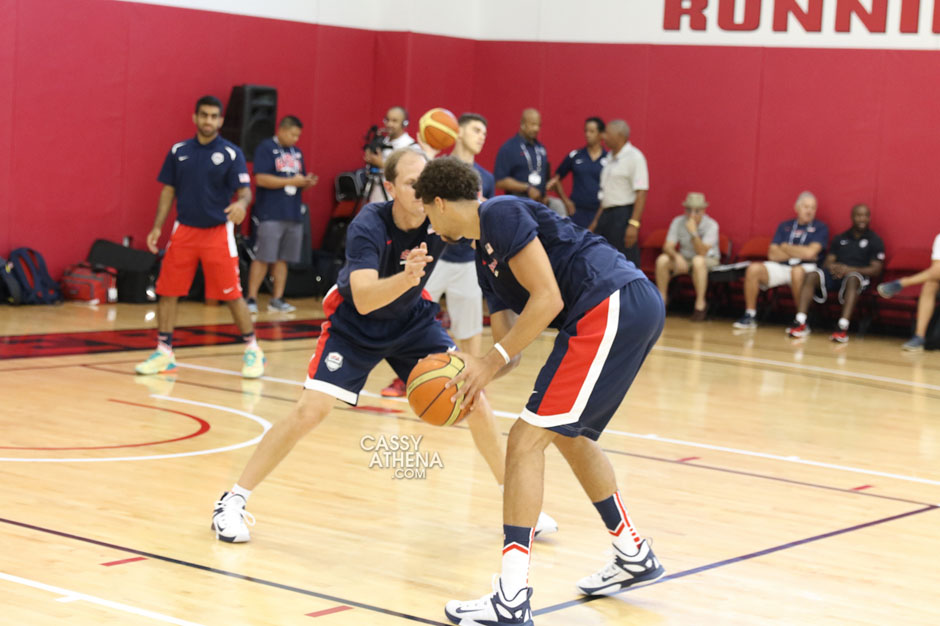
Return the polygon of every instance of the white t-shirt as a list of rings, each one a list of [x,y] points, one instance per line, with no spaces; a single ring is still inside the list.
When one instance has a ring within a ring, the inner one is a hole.
[[[935,239],[933,245],[931,259],[933,261],[940,261],[940,234],[938,234]]]
[[[646,160],[642,152],[628,142],[615,154],[609,154],[607,163],[602,170],[600,180],[600,196],[602,208],[630,205],[636,201],[636,191],[649,189],[649,174]]]

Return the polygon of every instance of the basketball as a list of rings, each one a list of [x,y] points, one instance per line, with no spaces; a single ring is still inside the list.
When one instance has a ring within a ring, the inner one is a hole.
[[[458,120],[452,112],[443,108],[433,108],[422,115],[419,121],[419,138],[430,147],[436,150],[444,150],[454,145],[458,132]]]
[[[460,384],[456,389],[445,390],[443,386],[463,370],[464,362],[457,356],[447,353],[429,355],[417,363],[409,375],[407,383],[407,395],[410,405],[419,418],[433,425],[443,426],[456,424],[465,417],[466,410],[460,410],[461,397],[455,402],[450,402],[454,395],[459,393]]]

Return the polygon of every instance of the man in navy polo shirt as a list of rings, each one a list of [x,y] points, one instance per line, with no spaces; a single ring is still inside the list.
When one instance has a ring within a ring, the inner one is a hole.
[[[852,228],[834,237],[831,249],[822,266],[807,274],[800,293],[795,319],[787,329],[788,335],[795,338],[805,337],[811,332],[807,322],[807,313],[811,302],[825,303],[830,292],[836,292],[843,306],[842,315],[838,321],[838,329],[830,335],[830,340],[846,344],[850,319],[859,295],[866,289],[872,278],[880,275],[884,269],[885,247],[881,238],[870,229],[871,213],[867,205],[858,203],[851,210]]]
[[[555,190],[564,203],[570,219],[580,226],[588,228],[597,213],[599,207],[600,177],[603,167],[606,163],[608,153],[601,142],[602,134],[605,130],[604,121],[598,117],[590,117],[585,121],[584,130],[586,145],[579,150],[572,150],[561,163],[547,186],[548,190]],[[569,198],[560,182],[569,173],[573,174],[572,192]]]
[[[665,313],[662,298],[647,277],[601,237],[582,229],[531,199],[503,196],[480,203],[477,195],[478,177],[472,168],[452,157],[429,162],[414,187],[434,228],[447,242],[466,238],[475,239],[479,281],[489,303],[495,346],[482,357],[460,353],[467,366],[448,386],[464,383],[462,404],[473,406],[489,381],[512,370],[524,348],[550,327],[558,330],[552,351],[537,377],[533,393],[509,433],[503,515],[502,571],[490,594],[469,602],[450,601],[445,608],[445,615],[455,624],[532,625],[528,573],[532,536],[541,506],[544,480],[544,450],[553,443],[566,458],[613,538],[614,557],[605,568],[577,582],[585,595],[602,595],[661,577],[665,573],[646,540],[640,538],[621,499],[612,466],[596,441],[618,408],[642,364],[662,331]]]
[[[495,187],[509,194],[526,197],[539,201],[544,200],[550,170],[546,149],[537,139],[541,123],[540,113],[535,108],[526,108],[522,114],[519,133],[511,138],[499,148],[494,168]]]
[[[255,257],[250,268],[247,305],[252,313],[257,313],[257,294],[271,263],[273,266],[273,292],[267,310],[281,312],[294,312],[295,307],[285,302],[283,298],[287,275],[287,264],[300,262],[303,236],[302,219],[309,219],[302,204],[301,194],[303,190],[316,184],[318,179],[315,175],[307,174],[302,153],[296,146],[304,126],[296,116],[288,115],[280,121],[276,135],[261,142],[254,152],[254,172],[257,188],[257,199],[252,213],[259,221],[256,233]]]
[[[172,342],[178,298],[188,293],[197,267],[201,262],[205,279],[205,298],[225,301],[246,345],[243,360],[242,375],[247,378],[258,378],[264,373],[264,356],[257,343],[249,311],[242,296],[233,226],[242,223],[251,199],[250,180],[242,150],[218,135],[223,122],[221,101],[212,96],[205,96],[197,101],[193,120],[197,128],[196,137],[172,145],[158,177],[163,186],[153,227],[146,239],[148,248],[155,254],[164,223],[176,198],[177,217],[162,263],[156,289],[158,296],[158,346],[152,354],[135,368],[138,374],[154,374],[176,368]],[[237,193],[237,201],[231,202],[232,196]]]
[[[779,224],[768,250],[768,261],[751,263],[745,273],[744,291],[746,311],[733,325],[737,329],[748,330],[757,329],[756,308],[760,289],[768,289],[790,284],[794,300],[798,301],[804,279],[808,272],[814,271],[824,258],[829,237],[827,225],[815,219],[818,205],[815,195],[805,190],[798,197],[794,207],[796,218],[785,220]]]

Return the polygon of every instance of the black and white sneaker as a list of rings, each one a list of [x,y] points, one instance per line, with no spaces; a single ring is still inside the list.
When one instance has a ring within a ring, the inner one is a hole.
[[[211,527],[219,540],[232,543],[246,542],[250,540],[249,525],[253,526],[255,522],[253,515],[245,510],[246,501],[243,496],[226,491],[215,505]]]
[[[467,601],[449,601],[445,607],[445,614],[451,622],[460,626],[533,626],[532,614],[529,602],[532,592],[532,587],[526,587],[520,590],[511,598],[506,598],[498,575],[493,575],[493,592],[477,600]]]
[[[653,553],[647,540],[642,540],[638,554],[630,556],[625,554],[614,546],[614,556],[612,561],[605,567],[598,572],[582,579],[577,584],[579,590],[586,595],[608,595],[627,587],[646,582],[650,582],[663,576],[665,571]]]

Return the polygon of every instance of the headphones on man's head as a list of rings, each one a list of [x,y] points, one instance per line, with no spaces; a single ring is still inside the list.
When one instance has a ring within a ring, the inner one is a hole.
[[[397,105],[391,108],[397,108],[401,110],[404,114],[404,119],[402,123],[403,128],[407,128],[409,124],[409,115],[407,109],[401,106]],[[387,123],[388,119],[387,117],[383,118],[383,123]]]

